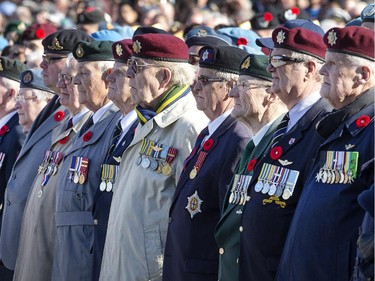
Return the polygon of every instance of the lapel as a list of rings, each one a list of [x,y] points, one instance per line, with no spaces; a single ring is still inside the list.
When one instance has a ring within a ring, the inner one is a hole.
[[[228,116],[223,122],[210,137],[213,141],[214,142],[212,148],[210,149],[206,158],[206,162],[209,155],[210,153],[214,153],[215,147],[217,147],[220,142],[220,138],[225,135],[225,134],[228,130],[236,121],[232,116]],[[178,183],[177,188],[174,195],[172,206],[177,198],[179,193],[185,185],[188,180],[190,180],[189,175],[190,177],[190,172],[194,165],[199,155],[200,150],[198,150],[198,151],[190,161],[184,172],[182,173]],[[196,180],[200,178],[199,172],[197,176],[194,180]],[[201,169],[202,169],[204,164],[203,164]]]
[[[57,126],[61,123],[64,123],[67,118],[68,118],[69,112],[65,108],[61,106],[50,115],[36,130],[31,136],[32,137],[28,138],[21,150],[19,156],[16,161],[20,160],[25,153],[29,151],[34,145],[36,143],[39,141],[49,133]],[[54,120],[54,116],[57,111],[64,111],[65,114],[64,119],[59,122]]]
[[[0,136],[0,146],[2,143],[4,138],[12,129],[14,127],[17,125],[18,125],[19,117],[17,113],[11,117],[6,124],[8,126],[9,130],[4,136]]]

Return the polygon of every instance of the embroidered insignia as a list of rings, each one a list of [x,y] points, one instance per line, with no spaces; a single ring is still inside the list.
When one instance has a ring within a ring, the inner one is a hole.
[[[241,68],[242,69],[248,69],[250,66],[250,56],[242,63]]]
[[[285,38],[285,31],[284,33],[281,29],[277,35],[276,40],[277,38],[277,43],[280,44],[284,42]]]
[[[316,180],[316,182],[320,182],[322,180],[323,174],[322,170],[320,170],[317,174],[315,178]]]
[[[331,30],[328,35],[327,37],[328,43],[329,44],[332,46],[336,44],[337,36],[336,37],[336,32],[333,30]]]
[[[122,56],[123,52],[122,47],[120,44],[117,44],[116,47],[116,53],[118,56]]]
[[[347,150],[351,150],[350,149],[355,147],[355,145],[351,144],[347,144],[349,145],[345,145],[345,149]]]
[[[202,54],[202,60],[204,61],[208,59],[209,54],[208,50],[204,50],[206,51]]]
[[[207,31],[203,29],[200,29],[197,34],[197,36],[201,37],[202,36],[207,36]]]
[[[20,23],[17,27],[18,30],[20,31],[24,31],[26,29],[26,25],[22,22],[23,23]]]
[[[284,166],[286,166],[291,164],[294,163],[287,160],[284,160],[278,159],[279,163],[280,163]]]
[[[189,212],[192,220],[196,214],[201,213],[201,205],[203,202],[204,201],[200,199],[197,193],[197,191],[195,191],[195,193],[191,196],[187,198],[188,200],[187,206],[184,208],[187,209]]]
[[[140,53],[141,48],[142,48],[141,44],[138,40],[134,42],[132,48],[133,46],[133,51],[136,53]]]
[[[288,143],[290,144],[288,145],[292,145],[295,141],[295,138],[291,138]]]
[[[84,51],[81,43],[80,43],[77,48],[76,51],[76,53],[77,57],[82,58],[84,55]]]
[[[56,36],[52,42],[52,45],[47,46],[49,49],[54,50],[63,50],[63,46],[61,46]]]
[[[22,81],[24,84],[28,84],[29,83],[33,80],[33,76],[31,72],[30,71],[28,72],[23,76]]]
[[[121,157],[117,157],[113,156],[114,160],[118,163],[120,163],[122,159]]]
[[[363,12],[363,15],[367,17],[373,16],[373,15],[375,12],[375,6],[371,5],[370,5],[366,7]]]

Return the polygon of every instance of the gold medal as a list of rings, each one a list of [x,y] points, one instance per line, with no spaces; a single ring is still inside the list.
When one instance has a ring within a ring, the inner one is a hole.
[[[167,163],[162,169],[162,173],[166,176],[168,176],[172,173],[172,169],[170,165]]]
[[[335,175],[335,182],[336,184],[339,183],[340,179],[340,173],[336,170],[334,171]]]
[[[159,175],[160,174],[162,173],[162,169],[163,167],[161,163],[160,162],[156,171]]]
[[[196,176],[197,175],[197,171],[195,167],[191,170],[189,177],[191,178],[189,179],[194,179]]]
[[[80,184],[84,184],[85,182],[85,175],[83,174],[82,173],[79,177],[79,182]]]

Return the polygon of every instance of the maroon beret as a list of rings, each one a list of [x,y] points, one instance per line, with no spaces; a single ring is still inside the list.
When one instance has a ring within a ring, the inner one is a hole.
[[[125,40],[118,41],[112,44],[112,50],[113,56],[116,62],[128,63],[127,62],[130,57],[131,57],[132,53],[132,44],[133,44],[131,39],[123,39]]]
[[[57,28],[53,25],[49,23],[41,24],[35,23],[30,26],[22,33],[21,38],[22,41],[38,40],[42,40],[43,39],[47,36],[57,31]]]
[[[175,36],[167,34],[156,34],[148,33],[134,36],[132,50],[133,48],[133,56],[136,57],[156,60],[176,62],[188,62],[189,58],[188,51],[188,47],[183,40],[180,39]]]
[[[321,60],[325,60],[326,47],[323,41],[322,35],[304,28],[296,28],[290,29],[283,27],[279,27],[274,30],[272,34],[272,38],[274,43],[274,48],[283,48],[292,50],[301,53],[313,56]]]
[[[343,28],[332,28],[325,33],[324,37],[324,41],[329,51],[343,53],[360,57],[367,59],[374,60],[374,32],[369,29],[357,26],[348,26]]]

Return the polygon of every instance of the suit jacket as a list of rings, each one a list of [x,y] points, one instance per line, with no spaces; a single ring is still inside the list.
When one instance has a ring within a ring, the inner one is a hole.
[[[256,166],[248,191],[249,201],[245,204],[242,215],[239,266],[239,274],[240,280],[252,280],[273,281],[275,277],[277,268],[289,227],[300,195],[304,186],[312,161],[323,138],[316,132],[315,125],[327,111],[331,109],[326,100],[320,99],[308,110],[289,132],[284,135],[273,148],[268,150],[265,155]],[[288,197],[284,191],[285,184],[291,190]],[[279,153],[276,158],[275,150]]]
[[[4,196],[7,183],[10,177],[13,165],[20,151],[25,139],[25,134],[23,133],[22,126],[18,124],[19,118],[17,113],[11,117],[11,119],[5,124],[9,128],[7,133],[0,137],[0,153],[4,153],[5,157],[2,164],[0,168],[0,232],[1,230],[1,219],[4,202]]]
[[[113,194],[112,190],[108,192],[109,191],[101,191],[98,186],[94,199],[93,211],[94,225],[94,233],[93,256],[93,280],[99,280],[100,271],[103,254],[108,222],[109,215],[112,199]],[[129,129],[120,141],[118,146],[114,149],[112,153],[108,154],[103,164],[108,164],[112,165],[119,166],[121,162],[122,156],[125,150],[133,140],[135,130],[139,122],[136,120]]]
[[[290,281],[305,280],[334,281],[349,280],[354,266],[356,243],[358,236],[358,229],[363,219],[364,211],[357,202],[357,196],[370,186],[357,178],[350,182],[343,181],[332,184],[323,183],[318,174],[324,163],[325,156],[328,151],[352,153],[358,153],[358,173],[361,166],[374,157],[374,105],[373,103],[347,119],[321,144],[303,193],[301,197],[291,225],[278,272],[277,280]],[[363,127],[358,126],[357,120],[364,116],[368,116],[370,121],[367,126]]]
[[[13,280],[27,280],[50,281],[52,272],[52,265],[56,232],[55,219],[54,215],[56,203],[56,189],[57,179],[63,171],[60,164],[56,166],[57,170],[56,174],[51,175],[47,183],[42,187],[42,183],[45,179],[45,172],[39,173],[35,178],[28,197],[21,226],[20,239],[18,250],[18,255]],[[68,118],[52,131],[52,145],[46,150],[57,152],[64,154],[72,143],[75,135],[92,112],[87,112],[77,124],[67,130],[68,122]],[[67,140],[67,142],[60,143],[61,140]],[[52,162],[47,165],[52,166]]]
[[[102,281],[117,280],[139,281],[144,280],[161,280],[164,249],[168,224],[168,213],[177,184],[179,176],[183,168],[183,161],[189,154],[199,132],[207,125],[208,121],[204,114],[196,109],[196,103],[194,97],[190,93],[161,112],[142,126],[138,125],[133,141],[125,151],[120,167],[118,178],[114,187],[114,192],[109,219],[100,278]],[[170,174],[159,173],[149,168],[144,168],[136,163],[142,144],[143,139],[149,140],[179,150],[171,163],[172,170]]]
[[[240,235],[241,217],[243,209],[243,205],[228,202],[231,196],[232,183],[235,181],[232,179],[231,183],[223,203],[224,209],[221,217],[216,227],[215,233],[215,237],[218,247],[222,249],[219,261],[219,273],[218,280],[223,281],[227,281],[238,280],[239,276],[239,269],[238,262],[240,250]],[[248,163],[250,160],[255,159],[260,160],[266,151],[279,124],[283,116],[282,116],[273,122],[257,146],[254,147],[254,142],[250,140],[245,149],[247,153],[242,155],[241,162]],[[242,174],[250,176],[253,176],[254,169],[249,171],[246,166],[245,166],[243,171],[237,170],[236,174]]]
[[[208,151],[205,160],[196,177],[192,179],[189,176],[199,157],[200,151],[190,160],[188,165],[181,175],[169,213],[170,219],[167,236],[163,267],[163,280],[176,280],[185,281],[212,280],[217,281],[218,265],[218,248],[214,239],[214,229],[220,217],[221,206],[231,180],[238,160],[250,136],[246,126],[229,115],[212,135],[213,145]],[[202,201],[196,205],[190,200]],[[204,149],[200,150],[204,153]]]
[[[100,180],[101,170],[101,165],[104,160],[108,150],[114,128],[119,117],[120,113],[115,105],[111,105],[106,111],[98,122],[91,126],[86,133],[81,136],[78,133],[66,153],[61,166],[62,172],[57,181],[56,192],[56,209],[55,220],[57,229],[56,234],[55,248],[53,261],[52,280],[61,281],[88,280],[92,280],[92,254],[94,223],[92,215],[93,200]],[[76,183],[70,179],[70,170],[73,157],[88,157],[88,172],[84,184]],[[86,137],[91,133],[91,138]]]
[[[55,112],[65,110],[61,107],[57,110],[46,119],[42,126],[39,127],[32,136],[27,138],[16,160],[6,189],[5,198],[5,206],[3,216],[3,222],[0,239],[0,252],[4,265],[13,271],[15,267],[19,241],[20,229],[25,205],[32,184],[38,170],[38,166],[42,161],[45,150],[49,148],[51,144],[52,131],[59,123],[64,121],[68,117],[68,112],[66,109],[64,119],[55,121]]]

